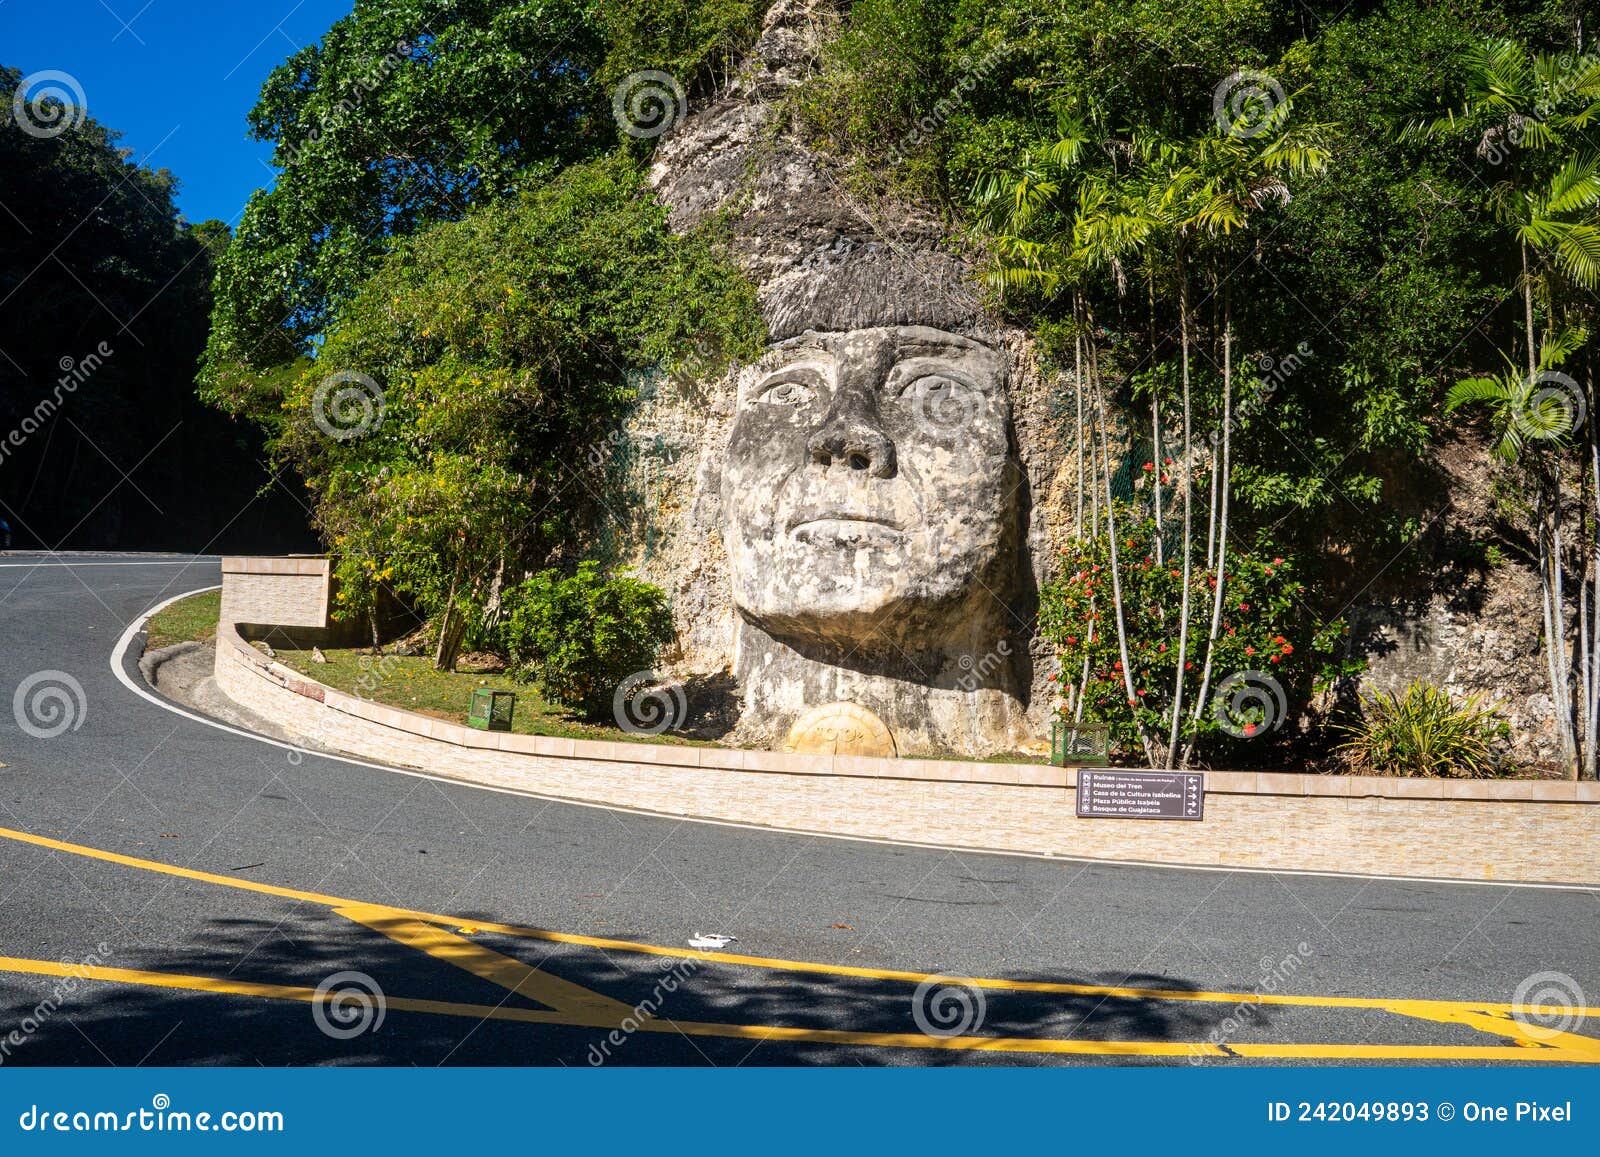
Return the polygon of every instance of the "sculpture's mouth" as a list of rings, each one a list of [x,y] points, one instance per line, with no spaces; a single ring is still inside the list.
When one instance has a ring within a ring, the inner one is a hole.
[[[887,540],[900,537],[904,527],[899,521],[886,516],[865,512],[829,512],[818,514],[806,513],[791,521],[790,532],[798,542],[839,542],[851,544],[871,540]]]

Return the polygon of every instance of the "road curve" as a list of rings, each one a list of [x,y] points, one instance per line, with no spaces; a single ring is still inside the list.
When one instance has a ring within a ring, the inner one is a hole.
[[[198,722],[132,693],[107,662],[126,627],[163,599],[219,581],[215,557],[0,554],[0,564],[0,764],[0,1063],[792,1064],[797,1063],[1267,1063],[1287,1061],[1600,1061],[1600,895],[1594,891],[1159,868],[974,854],[770,832],[556,802],[303,754]],[[1516,1019],[1508,1006],[1533,994],[1577,1009]],[[702,931],[737,937],[720,952],[696,953],[686,942]],[[137,681],[135,646],[122,670]]]

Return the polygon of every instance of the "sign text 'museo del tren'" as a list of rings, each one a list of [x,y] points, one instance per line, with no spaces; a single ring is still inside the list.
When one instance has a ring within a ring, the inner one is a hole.
[[[1089,818],[1121,818],[1203,820],[1204,800],[1203,773],[1196,772],[1160,771],[1139,771],[1120,769],[1084,769],[1078,771],[1077,816]]]

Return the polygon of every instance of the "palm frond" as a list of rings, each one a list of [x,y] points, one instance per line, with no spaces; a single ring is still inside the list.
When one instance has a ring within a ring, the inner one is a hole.
[[[1536,98],[1536,85],[1533,62],[1523,48],[1514,41],[1506,38],[1488,38],[1469,48],[1464,60],[1467,79],[1467,108],[1507,115],[1531,110]]]
[[[1077,165],[1090,140],[1087,128],[1079,122],[1069,120],[1059,126],[1057,139],[1046,150],[1044,155],[1045,161],[1058,169],[1065,169]]]
[[[1510,397],[1506,382],[1500,377],[1473,377],[1457,381],[1446,394],[1445,405],[1446,412],[1451,412],[1465,405],[1484,404],[1494,405],[1508,401]]]
[[[1545,214],[1565,214],[1589,207],[1600,201],[1600,154],[1573,154],[1552,177],[1547,191],[1542,198],[1541,212]]]
[[[1538,250],[1553,253],[1562,272],[1576,284],[1590,289],[1600,283],[1600,225],[1588,222],[1566,222],[1537,218],[1522,225],[1517,231],[1518,238]]]
[[[1548,328],[1541,343],[1538,363],[1540,370],[1549,370],[1558,367],[1566,362],[1570,356],[1585,345],[1589,336],[1586,326]]]

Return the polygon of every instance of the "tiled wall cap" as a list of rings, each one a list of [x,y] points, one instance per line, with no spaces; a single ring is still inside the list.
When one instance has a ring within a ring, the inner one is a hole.
[[[221,563],[222,574],[242,574],[308,576],[324,576],[330,572],[330,560],[325,557],[305,556],[224,556]]]
[[[222,624],[220,643],[246,659],[259,675],[314,699],[313,686],[334,697],[329,706],[396,729],[461,747],[487,748],[549,756],[691,768],[717,768],[757,773],[817,775],[1038,787],[1057,790],[1076,787],[1078,770],[1045,765],[813,755],[662,744],[526,737],[494,739],[458,724],[363,701],[308,681],[306,676],[270,660],[239,637],[232,624]],[[1262,772],[1206,771],[1207,794],[1244,796],[1427,799],[1600,804],[1600,783],[1566,781],[1417,779]],[[326,562],[292,559],[288,562]]]

